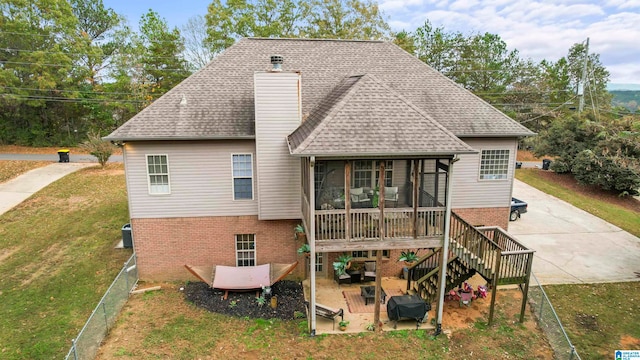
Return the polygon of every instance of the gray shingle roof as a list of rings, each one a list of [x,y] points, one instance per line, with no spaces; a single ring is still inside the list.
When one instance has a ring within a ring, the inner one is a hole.
[[[420,109],[381,82],[374,76],[366,74],[346,78],[316,107],[303,124],[288,137],[290,153],[300,155],[336,156],[357,154],[361,156],[386,155],[409,155],[470,153],[475,151],[438,123],[432,119]]]
[[[247,138],[254,136],[254,109],[253,78],[254,72],[271,69],[270,55],[277,54],[284,56],[283,70],[299,70],[302,75],[302,114],[309,114],[346,76],[362,74],[373,74],[379,81],[405,98],[457,136],[527,136],[533,133],[392,43],[376,41],[309,40],[299,39],[258,39],[248,38],[241,40],[221,54],[205,67],[185,80],[113,132],[107,139],[115,140]],[[180,105],[184,95],[187,104]]]

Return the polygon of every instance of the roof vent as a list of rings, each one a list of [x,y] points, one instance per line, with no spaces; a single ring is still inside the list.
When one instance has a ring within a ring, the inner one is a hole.
[[[273,67],[272,71],[282,71],[283,57],[280,55],[272,55],[270,58]]]
[[[180,105],[187,105],[187,100],[185,95],[183,94],[182,93],[182,98],[180,102]]]

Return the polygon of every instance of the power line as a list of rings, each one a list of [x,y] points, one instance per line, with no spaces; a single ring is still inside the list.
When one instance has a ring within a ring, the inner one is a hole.
[[[574,97],[570,99],[566,102],[559,106],[545,113],[540,115],[533,118],[522,121],[520,121],[520,124],[522,124],[530,122],[549,115],[553,114],[553,112],[561,108],[562,106],[567,105],[567,103],[575,99],[578,96],[574,96]]]
[[[0,85],[1,88],[9,89],[14,90],[37,91],[46,92],[60,92],[83,93],[87,94],[108,95],[136,95],[132,92],[103,92],[97,91],[75,90],[49,89],[24,88],[20,87],[16,87],[4,86]],[[158,97],[162,95],[153,94],[148,94],[151,96]]]
[[[143,100],[132,100],[110,99],[95,99],[75,98],[59,97],[39,96],[23,95],[2,93],[0,96],[4,98],[16,99],[25,100],[43,100],[53,102],[80,103],[90,102],[91,103],[103,103],[107,102],[124,103],[143,103],[148,102]]]

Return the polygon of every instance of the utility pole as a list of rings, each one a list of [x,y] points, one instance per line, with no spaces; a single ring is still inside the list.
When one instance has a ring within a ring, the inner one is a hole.
[[[589,38],[586,39],[585,52],[583,70],[581,80],[578,86],[579,106],[579,112],[582,112],[584,108],[584,94],[587,76],[587,70],[589,50]]]

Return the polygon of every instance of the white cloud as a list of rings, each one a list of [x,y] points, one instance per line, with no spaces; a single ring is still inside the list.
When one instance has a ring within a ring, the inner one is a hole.
[[[611,73],[611,82],[640,82],[640,48],[637,43],[640,38],[640,14],[627,9],[640,7],[640,0],[608,0],[601,3],[584,0],[556,0],[552,1],[538,0],[484,0],[480,2],[473,0],[438,1],[432,0],[389,0],[405,4],[387,13],[393,21],[390,25],[402,24],[402,29],[413,30],[428,20],[435,26],[443,26],[446,31],[459,31],[467,34],[471,32],[488,32],[498,34],[508,45],[511,49],[518,49],[522,57],[531,58],[536,61],[544,59],[555,61],[566,54],[573,44],[582,42],[589,36],[591,51],[600,54],[602,62]]]

